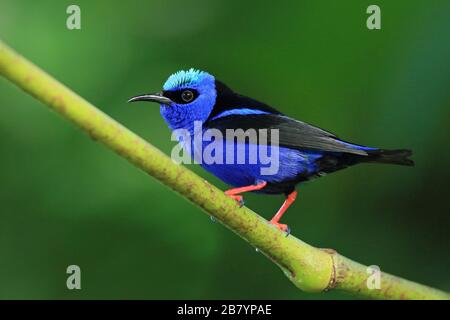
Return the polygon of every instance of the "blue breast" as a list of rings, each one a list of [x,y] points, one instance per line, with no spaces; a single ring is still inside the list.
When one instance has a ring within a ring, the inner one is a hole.
[[[230,148],[232,142],[224,140],[222,140],[223,152],[208,152],[212,150],[221,150],[214,148],[206,149],[212,146],[212,142],[207,141],[203,141],[202,148],[202,152],[198,152],[199,148],[194,149],[194,141],[191,141],[191,148],[189,151],[191,155],[203,168],[216,176],[229,185],[236,187],[252,185],[259,181],[263,180],[272,183],[277,183],[294,179],[300,175],[314,175],[317,171],[316,160],[324,155],[319,152],[291,149],[284,147],[278,147],[278,161],[266,146],[254,145],[233,142],[233,148]],[[264,158],[255,157],[255,154],[259,155],[261,153],[268,156]],[[194,150],[198,150],[197,151],[194,157]],[[261,170],[266,169],[266,174]],[[272,161],[269,161],[272,155],[273,155]],[[216,160],[212,164],[211,160]],[[267,169],[272,166],[272,170]]]

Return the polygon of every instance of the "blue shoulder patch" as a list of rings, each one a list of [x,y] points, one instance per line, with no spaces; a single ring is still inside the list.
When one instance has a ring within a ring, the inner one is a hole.
[[[224,117],[232,115],[241,115],[260,114],[269,114],[269,112],[264,111],[256,109],[243,108],[239,108],[237,109],[227,110],[213,117],[211,120],[213,120]]]

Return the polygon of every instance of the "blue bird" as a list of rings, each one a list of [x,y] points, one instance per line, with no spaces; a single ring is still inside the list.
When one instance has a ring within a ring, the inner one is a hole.
[[[162,92],[135,96],[128,102],[145,101],[160,103],[160,113],[171,130],[184,129],[193,137],[197,134],[195,124],[200,122],[202,135],[207,129],[215,129],[225,134],[228,129],[257,130],[264,129],[271,130],[276,129],[278,133],[278,154],[279,168],[273,175],[262,174],[262,168],[266,166],[261,160],[252,163],[248,160],[254,152],[259,152],[263,145],[258,142],[252,146],[252,141],[237,142],[233,139],[223,139],[224,147],[234,146],[233,161],[238,157],[238,153],[243,153],[244,159],[243,163],[232,161],[232,163],[220,162],[212,163],[200,162],[202,167],[233,187],[224,193],[243,204],[242,192],[254,192],[270,194],[285,194],[286,200],[270,222],[283,231],[290,233],[288,226],[279,222],[281,217],[298,196],[295,188],[297,184],[361,163],[371,162],[413,166],[413,161],[407,158],[412,154],[411,150],[402,149],[396,150],[388,150],[363,146],[346,142],[327,131],[287,116],[269,105],[237,93],[208,73],[200,70],[191,69],[173,74],[165,82]],[[183,147],[189,151],[191,157],[195,157],[193,144],[180,137]],[[207,146],[212,141],[202,141],[202,146]],[[270,134],[267,145],[274,141]]]

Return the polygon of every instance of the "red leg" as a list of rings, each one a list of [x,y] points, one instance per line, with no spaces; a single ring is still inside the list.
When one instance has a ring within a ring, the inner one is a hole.
[[[242,206],[243,204],[243,196],[239,195],[241,193],[252,191],[259,190],[263,188],[267,185],[267,182],[263,181],[255,185],[246,186],[242,187],[235,188],[225,191],[225,194],[234,199]]]
[[[275,215],[270,221],[270,223],[274,224],[276,227],[283,231],[286,231],[289,235],[289,227],[285,224],[278,223],[284,213],[295,200],[297,196],[297,191],[294,191],[288,195],[287,196],[285,201],[281,207]]]

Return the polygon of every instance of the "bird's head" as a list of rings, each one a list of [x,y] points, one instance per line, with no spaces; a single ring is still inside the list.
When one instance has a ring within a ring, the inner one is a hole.
[[[152,94],[145,94],[136,96],[130,99],[129,102],[144,101],[156,102],[160,104],[160,112],[162,116],[172,130],[182,128],[189,130],[193,128],[194,121],[206,121],[211,113],[215,104],[217,95],[215,83],[215,78],[207,72],[196,70],[192,68],[186,71],[179,71],[171,75],[167,80],[163,86],[163,91]]]

